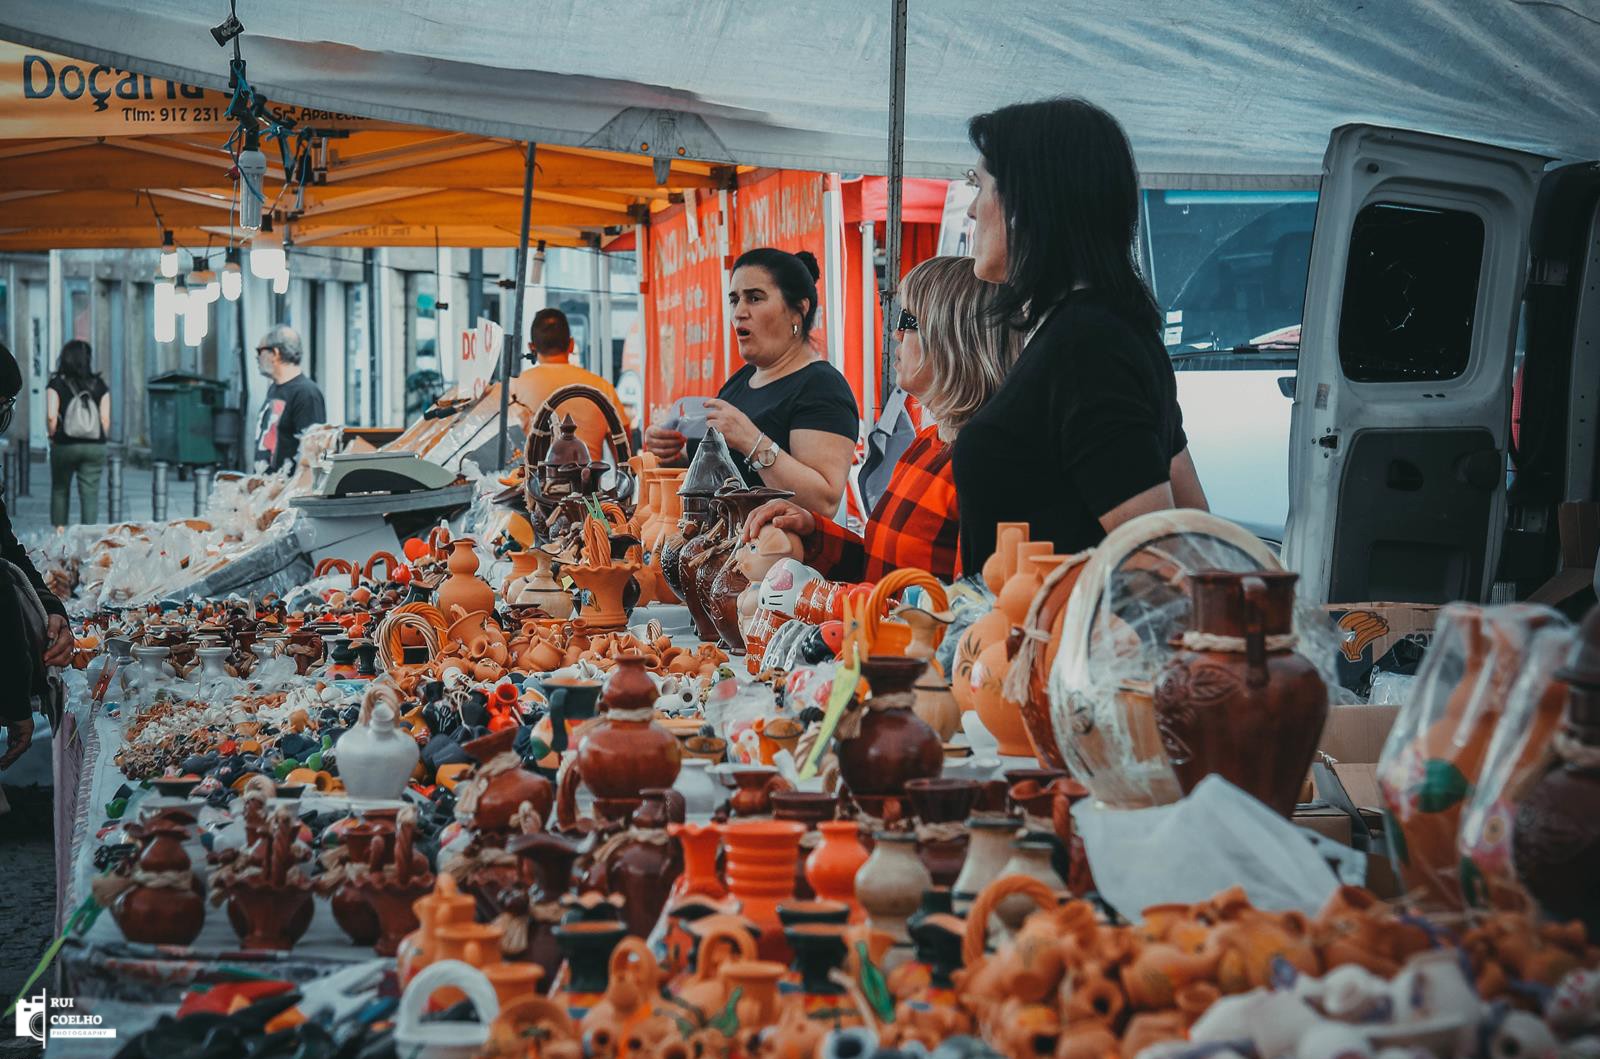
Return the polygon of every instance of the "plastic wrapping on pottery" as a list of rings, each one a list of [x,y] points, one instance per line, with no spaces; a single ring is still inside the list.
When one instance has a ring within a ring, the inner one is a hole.
[[[1386,835],[1404,887],[1426,905],[1457,910],[1465,905],[1459,831],[1473,789],[1483,778],[1489,747],[1512,699],[1513,687],[1529,662],[1535,634],[1541,629],[1566,627],[1566,620],[1549,607],[1527,604],[1487,607],[1453,603],[1441,610],[1434,639],[1418,670],[1410,699],[1401,707],[1380,757],[1376,778],[1385,803]],[[1475,833],[1474,846],[1493,865],[1490,802],[1486,801],[1482,825],[1490,831]],[[1503,748],[1513,762],[1520,755],[1513,749]]]
[[[1555,678],[1574,642],[1575,630],[1563,625],[1552,625],[1535,631],[1525,653],[1521,671],[1512,685],[1502,715],[1489,742],[1479,779],[1472,787],[1458,835],[1460,886],[1468,906],[1531,911],[1532,903],[1517,878],[1511,850],[1517,807],[1533,784],[1557,761],[1551,742],[1562,724],[1568,686]]]
[[[1152,686],[1191,623],[1187,573],[1208,569],[1244,571],[1281,568],[1271,550],[1250,532],[1206,512],[1184,510],[1153,513],[1125,523],[1098,545],[1072,589],[1049,685],[1050,713],[1055,736],[1070,771],[1100,801],[1114,808],[1135,808],[1175,802],[1182,793],[1156,725]],[[1338,686],[1333,663],[1340,642],[1337,632],[1321,610],[1300,604],[1296,608],[1297,651],[1313,663],[1329,687]]]

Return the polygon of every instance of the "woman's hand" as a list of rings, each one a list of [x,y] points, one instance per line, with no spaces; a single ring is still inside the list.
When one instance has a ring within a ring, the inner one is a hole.
[[[664,463],[676,459],[685,451],[686,439],[682,433],[652,423],[645,432],[643,437],[644,447]]]
[[[756,537],[765,524],[770,523],[782,530],[794,533],[802,538],[809,537],[816,529],[815,519],[812,513],[788,500],[773,500],[757,508],[746,520],[743,532],[743,541],[750,541]]]
[[[49,614],[46,632],[48,640],[42,659],[45,665],[62,667],[70,664],[75,648],[75,641],[67,619],[57,614]]]
[[[706,418],[709,427],[715,428],[722,434],[730,449],[738,455],[748,456],[762,434],[747,415],[730,403],[717,399],[708,399],[705,404]]]

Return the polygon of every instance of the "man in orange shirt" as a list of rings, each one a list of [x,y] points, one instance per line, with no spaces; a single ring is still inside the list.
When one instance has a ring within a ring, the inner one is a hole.
[[[630,427],[629,417],[612,385],[600,376],[569,362],[574,345],[567,316],[559,309],[547,308],[536,313],[530,326],[529,352],[537,362],[512,381],[512,396],[526,408],[524,416],[529,417],[542,406],[548,396],[563,386],[578,383],[595,388],[612,404],[625,430]],[[611,458],[606,441],[610,431],[604,415],[591,401],[578,398],[565,401],[558,407],[557,424],[564,415],[571,415],[577,426],[577,437],[587,445],[592,459],[603,460]]]

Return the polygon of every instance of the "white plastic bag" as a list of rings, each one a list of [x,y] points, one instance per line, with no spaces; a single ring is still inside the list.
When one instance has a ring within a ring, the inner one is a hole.
[[[1272,911],[1298,909],[1310,915],[1320,910],[1339,884],[1333,872],[1302,830],[1218,775],[1210,775],[1177,803],[1135,810],[1108,810],[1085,798],[1072,811],[1101,897],[1127,919],[1136,921],[1143,909],[1157,904],[1201,902],[1234,885],[1242,886],[1255,907]]]

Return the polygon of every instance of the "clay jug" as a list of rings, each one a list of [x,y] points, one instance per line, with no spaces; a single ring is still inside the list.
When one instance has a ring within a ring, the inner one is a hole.
[[[965,915],[968,908],[988,885],[1000,876],[1001,870],[1010,858],[1012,841],[1020,826],[1017,820],[1008,816],[980,815],[968,819],[969,846],[963,866],[952,886],[953,903],[957,913]]]
[[[518,729],[511,728],[462,743],[462,749],[478,763],[474,771],[458,784],[456,792],[456,818],[471,825],[480,837],[499,836],[500,842],[512,828],[513,820],[525,802],[533,814],[541,823],[548,817],[554,801],[554,791],[548,780],[522,767],[522,761],[513,748]]]
[[[475,541],[468,536],[451,540],[451,551],[447,563],[450,574],[437,590],[435,606],[442,613],[449,617],[458,605],[464,613],[492,612],[495,606],[495,593],[488,584],[476,576],[479,560],[475,550]]]
[[[506,603],[519,606],[536,605],[551,618],[564,619],[571,616],[573,610],[572,593],[559,584],[553,574],[551,557],[545,550],[536,547],[525,552],[515,553],[513,557],[514,564],[519,556],[530,556],[524,563],[531,563],[531,568],[523,578],[509,583],[504,596]]]
[[[436,877],[434,891],[416,901],[413,907],[419,922],[418,928],[402,940],[397,951],[397,972],[403,986],[420,970],[438,958],[437,932],[441,927],[460,922],[470,922],[475,914],[476,902],[472,896],[460,892],[454,878],[445,872]]]
[[[870,855],[860,840],[859,828],[854,820],[822,821],[816,826],[823,839],[805,860],[805,878],[818,899],[843,902],[856,910],[855,877]]]
[[[364,693],[357,723],[342,735],[335,745],[338,774],[350,798],[396,800],[401,796],[420,757],[420,749],[409,733],[395,725],[402,705],[399,694],[392,686],[374,683]]]
[[[517,602],[517,594],[525,580],[536,571],[538,552],[531,550],[523,550],[510,553],[511,570],[502,583],[500,595],[509,604]]]
[[[860,714],[858,730],[847,738],[842,730],[838,752],[840,776],[853,795],[859,796],[902,796],[907,780],[938,776],[943,770],[943,746],[937,733],[914,714],[914,683],[928,666],[923,660],[901,656],[871,656],[862,662],[862,674],[871,689],[870,696],[855,709]]]
[[[720,826],[726,853],[725,873],[729,892],[740,901],[741,912],[760,930],[759,951],[763,957],[786,963],[790,956],[777,914],[777,905],[793,897],[795,866],[804,826],[794,822],[757,819],[736,820]]]
[[[1156,681],[1155,696],[1158,729],[1183,792],[1189,792],[1207,775],[1217,773],[1284,816],[1292,816],[1319,740],[1328,707],[1327,688],[1313,665],[1293,649],[1294,573],[1284,571],[1233,572],[1199,571],[1189,575],[1193,628],[1183,638],[1185,648],[1170,659]]]
[[[836,973],[843,970],[850,950],[847,928],[842,925],[825,923],[805,923],[786,927],[786,938],[795,954],[793,970],[798,976],[799,1000],[806,1018],[823,1024],[827,1030],[863,1025],[862,1017],[846,990],[835,978]]]
[[[109,903],[114,919],[127,941],[186,946],[192,943],[205,925],[205,901],[183,844],[188,835],[185,827],[176,821],[160,818],[142,827],[139,837],[142,847],[133,870],[103,877],[113,881],[110,888],[123,887]],[[96,889],[97,896],[104,896],[105,885]]]
[[[1518,806],[1513,837],[1513,860],[1520,880],[1539,905],[1546,918],[1560,922],[1574,919],[1582,921],[1590,946],[1600,944],[1600,901],[1597,897],[1597,882],[1600,878],[1600,608],[1589,610],[1565,667],[1556,677],[1570,687],[1564,728],[1552,743],[1558,763],[1541,777]]]
[[[645,788],[671,788],[678,775],[681,763],[680,744],[672,734],[652,720],[657,688],[647,672],[644,655],[634,654],[618,658],[601,696],[603,715],[585,728],[577,747],[575,768],[596,799],[596,810],[607,819],[619,820],[640,806]]]
[[[555,981],[563,956],[553,932],[563,913],[561,900],[571,889],[573,869],[581,852],[579,847],[553,832],[542,831],[512,838],[505,848],[519,859],[519,873],[515,888],[519,892],[501,895],[499,902],[503,915],[523,918],[525,928],[522,933],[525,943],[521,951],[507,951],[508,956],[536,964],[543,969],[545,982]]]
[[[725,510],[727,548],[723,559],[708,562],[719,562],[718,568],[710,574],[709,581],[702,579],[706,594],[707,608],[724,647],[731,654],[743,656],[745,649],[738,604],[740,595],[751,584],[738,560],[738,548],[746,520],[753,511],[770,500],[791,498],[794,494],[784,490],[758,487],[746,489],[724,489],[716,499],[722,502]]]

